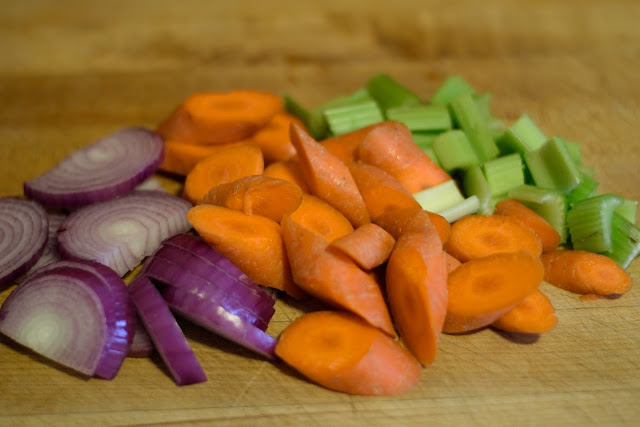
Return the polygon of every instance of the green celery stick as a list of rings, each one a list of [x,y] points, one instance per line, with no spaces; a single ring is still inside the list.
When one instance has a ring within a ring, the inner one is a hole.
[[[420,191],[413,194],[413,196],[423,209],[433,212],[438,213],[443,210],[456,205],[464,201],[464,198],[457,185],[454,180],[449,180],[437,185]]]
[[[603,253],[616,261],[625,270],[640,253],[640,228],[633,223],[629,221],[619,214],[614,212],[612,218],[612,250],[608,252]]]
[[[386,74],[382,73],[371,78],[366,85],[366,89],[371,96],[378,104],[382,111],[395,108],[408,106],[419,105],[423,103],[420,97],[415,93],[399,83]]]
[[[527,152],[537,150],[546,142],[547,138],[540,130],[528,115],[524,114],[508,128],[497,142],[501,152],[504,154],[513,153],[518,153],[523,154]]]
[[[480,163],[465,133],[461,130],[455,129],[443,133],[436,137],[433,142],[432,147],[439,160],[441,165],[445,171],[449,172],[456,170],[466,169]]]
[[[561,243],[565,243],[568,237],[567,228],[567,213],[568,205],[566,197],[563,193],[557,190],[547,189],[525,184],[511,190],[507,193],[507,197],[515,199],[523,203],[543,217],[560,235],[561,239]]]
[[[465,216],[473,214],[477,212],[480,205],[479,200],[474,194],[461,202],[442,211],[438,212],[438,214],[444,217],[448,222],[452,223]]]
[[[483,172],[491,193],[492,197],[498,197],[505,194],[510,190],[516,187],[523,185],[525,182],[522,159],[519,153],[514,153],[491,160],[482,165]]]
[[[415,144],[422,148],[431,147],[433,142],[438,135],[440,135],[440,132],[412,132],[412,137]]]
[[[489,130],[487,121],[482,116],[471,94],[467,93],[456,97],[449,105],[454,121],[467,135],[473,147],[480,162],[485,162],[497,157],[500,154],[498,148]]]
[[[440,161],[439,160],[437,156],[432,147],[421,147],[421,150],[437,165],[441,167]]]
[[[456,75],[451,75],[439,86],[428,102],[433,105],[438,105],[445,106],[453,100],[463,94],[475,95],[475,91],[469,83],[460,76]]]
[[[638,202],[634,200],[624,198],[622,204],[615,209],[615,212],[623,217],[628,221],[635,225],[636,219]]]
[[[331,108],[324,111],[324,117],[332,134],[336,136],[356,130],[372,124],[378,123],[384,120],[382,113],[375,101],[369,100],[343,106]]]
[[[569,207],[572,207],[575,203],[593,196],[599,184],[596,180],[589,176],[582,175],[582,182],[567,194],[567,200],[569,204]]]
[[[385,114],[387,119],[403,123],[413,132],[427,131],[426,132],[444,131],[452,128],[451,118],[447,108],[442,106],[422,105],[417,106],[401,107],[386,109]]]
[[[603,194],[576,202],[569,211],[567,215],[567,222],[572,244],[574,249],[585,250],[598,253],[612,251],[612,217],[615,209],[623,203],[622,197],[612,194]]]
[[[494,206],[492,200],[491,192],[481,168],[478,164],[467,169],[464,174],[462,185],[464,194],[468,197],[471,196],[477,196],[479,205],[477,212],[481,214],[488,215],[493,214]]]
[[[526,152],[524,154],[525,163],[536,185],[543,188],[555,189],[567,194],[582,182],[582,175],[575,165],[562,140],[555,138],[551,138],[537,150]]]
[[[328,129],[322,110],[318,109],[306,109],[295,100],[289,96],[284,96],[284,100],[285,110],[291,114],[297,117],[302,121],[312,137],[317,140],[324,139],[328,133]]]

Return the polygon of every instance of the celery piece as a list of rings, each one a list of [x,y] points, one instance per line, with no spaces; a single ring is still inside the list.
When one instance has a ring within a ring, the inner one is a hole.
[[[413,196],[423,209],[437,213],[464,201],[464,198],[457,185],[454,180],[449,180],[437,185],[420,191],[413,194]]]
[[[432,147],[421,147],[421,150],[437,165],[441,167],[441,165],[439,159],[434,151]]]
[[[422,104],[422,99],[416,94],[390,77],[389,75],[382,73],[373,77],[367,82],[366,89],[371,96],[379,105],[382,110],[385,111],[392,108],[410,106]]]
[[[490,134],[495,141],[498,141],[500,137],[504,134],[504,122],[500,119],[493,116],[490,106],[492,95],[488,92],[476,96],[475,101],[482,116],[487,123],[489,130]]]
[[[551,138],[539,148],[533,151],[525,152],[524,157],[526,165],[536,185],[543,188],[556,189],[565,193],[568,193],[582,182],[582,175],[576,167],[567,150],[562,140],[557,138]]]
[[[582,165],[582,159],[581,146],[579,143],[561,138],[562,142],[563,141],[568,152],[575,165],[578,166]]]
[[[563,193],[557,190],[547,189],[525,184],[511,190],[507,193],[507,197],[515,199],[523,203],[543,217],[560,235],[561,239],[561,243],[565,243],[567,239],[567,213],[568,205],[566,197]]]
[[[567,214],[567,222],[573,248],[579,250],[585,250],[598,253],[603,252],[607,252],[612,250],[612,218],[615,208],[622,204],[623,200],[620,196],[613,194],[603,194],[576,202]]]
[[[472,195],[461,202],[453,206],[441,211],[437,213],[445,218],[448,222],[452,223],[465,216],[473,214],[477,212],[480,205],[479,200],[476,195]]]
[[[387,119],[400,122],[406,125],[412,132],[417,131],[444,131],[452,128],[451,117],[447,108],[442,106],[422,105],[417,106],[401,107],[386,109],[385,114]]]
[[[486,215],[489,215],[493,213],[493,206],[491,202],[491,193],[483,172],[479,165],[475,165],[466,170],[462,179],[462,184],[464,195],[468,197],[472,196],[476,196],[479,202],[478,213]]]
[[[636,219],[638,202],[634,200],[628,199],[623,199],[622,204],[615,209],[616,213],[624,217],[625,219],[635,225]]]
[[[439,105],[444,106],[450,103],[454,99],[463,94],[475,95],[475,90],[468,82],[458,75],[450,75],[438,88],[430,98],[429,103],[433,105]]]
[[[640,228],[633,223],[629,221],[615,211],[612,217],[612,250],[603,254],[613,259],[625,270],[640,253]]]
[[[594,168],[582,164],[576,166],[579,171],[582,175],[584,177],[586,176],[593,177],[594,173]]]
[[[582,182],[567,194],[567,200],[570,208],[574,204],[582,200],[589,198],[593,196],[599,184],[598,182],[591,177],[583,175]]]
[[[382,113],[375,101],[369,100],[343,106],[330,108],[324,111],[324,116],[330,130],[333,135],[340,135],[373,124],[378,123],[384,120]]]
[[[415,144],[422,148],[431,147],[433,142],[438,135],[440,135],[440,132],[412,132],[412,137]]]
[[[284,96],[283,98],[286,111],[300,119],[302,121],[312,137],[317,140],[324,139],[328,133],[328,128],[323,113],[321,109],[312,109],[310,110],[305,108],[295,100],[289,96]]]
[[[492,196],[495,197],[505,194],[510,190],[524,184],[525,180],[521,155],[517,153],[514,153],[491,160],[482,165],[484,175]]]
[[[523,154],[527,152],[537,150],[546,142],[547,138],[531,119],[528,115],[524,114],[507,129],[497,142],[502,154],[517,153]]]
[[[498,148],[489,130],[487,121],[482,116],[471,94],[467,93],[456,98],[449,104],[454,120],[460,129],[466,133],[481,163],[497,157],[500,154]]]
[[[345,95],[341,95],[333,98],[319,106],[318,108],[322,110],[323,112],[329,109],[347,106],[357,104],[368,101],[375,101],[366,88],[360,88],[353,92]]]
[[[479,161],[465,133],[461,130],[455,129],[440,134],[433,142],[432,147],[439,160],[442,167],[448,172],[455,170],[466,169],[471,166],[479,164]]]

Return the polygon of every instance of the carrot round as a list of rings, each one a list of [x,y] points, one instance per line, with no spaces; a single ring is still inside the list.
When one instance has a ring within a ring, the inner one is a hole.
[[[282,223],[282,232],[289,260],[294,281],[298,286],[311,295],[333,306],[347,310],[358,315],[368,323],[394,337],[395,333],[388,310],[379,285],[373,276],[364,271],[352,260],[346,255],[339,251],[329,248],[329,242],[319,235],[295,222],[290,217],[284,216]]]
[[[212,188],[221,184],[230,182],[249,175],[261,175],[264,169],[264,162],[261,151],[255,144],[239,144],[230,146],[220,150],[200,161],[196,165],[189,173],[186,177],[183,191],[185,198],[195,204],[211,190]]]
[[[171,139],[200,144],[214,144],[234,142],[247,138],[269,122],[274,115],[283,110],[283,101],[277,94],[255,90],[236,90],[228,92],[215,92],[195,93],[188,96],[172,114],[160,124],[157,130],[165,140]]]
[[[464,263],[449,274],[447,282],[448,286],[448,297],[447,313],[442,332],[451,333],[462,333],[489,325],[522,301],[540,285],[544,276],[544,270],[540,259],[525,251],[511,253],[497,253],[481,258],[476,258]]]
[[[330,153],[299,126],[292,124],[290,129],[292,142],[297,152],[297,156],[305,179],[312,193],[326,201],[338,210],[356,227],[370,222],[370,217],[364,202],[347,166],[338,158]]]
[[[288,160],[297,153],[291,142],[289,131],[291,123],[295,123],[302,128],[303,124],[297,117],[285,112],[280,112],[275,115],[267,124],[255,132],[249,139],[252,142],[259,146],[263,153],[265,164],[269,164],[275,162]]]
[[[397,241],[387,263],[386,272],[386,287],[390,308],[401,338],[411,353],[423,364],[430,364],[434,361],[447,310],[447,270],[445,257],[439,237],[434,226],[402,234]]]
[[[309,194],[310,190],[306,182],[299,163],[295,157],[284,161],[274,162],[266,166],[264,170],[263,175],[269,176],[293,182],[299,186],[305,194]]]
[[[332,137],[320,141],[318,142],[322,145],[331,153],[342,160],[346,165],[357,160],[358,147],[364,136],[380,124],[377,123],[343,134]]]
[[[542,251],[547,252],[556,249],[560,243],[561,237],[559,233],[540,215],[522,203],[514,199],[504,199],[497,203],[494,211],[494,215],[502,215],[514,217],[533,230],[537,234],[541,241],[542,245]]]
[[[369,223],[357,228],[351,233],[345,235],[332,241],[330,246],[339,250],[346,254],[362,268],[366,270],[370,270],[381,265],[386,262],[392,250],[396,240],[382,228],[372,223]]]
[[[250,216],[238,211],[214,205],[199,205],[190,209],[187,215],[187,219],[202,238],[225,256],[255,282],[261,285],[281,290],[296,298],[302,298],[305,294],[293,283],[291,272],[282,237],[280,225],[274,221],[262,216]]]
[[[392,338],[372,327],[351,313],[336,311],[319,311],[306,314],[296,319],[282,332],[275,349],[275,354],[287,364],[312,381],[331,390],[357,395],[378,395],[391,396],[406,393],[416,386],[421,375],[421,368],[415,358]]]
[[[289,216],[292,220],[319,235],[329,242],[353,232],[354,228],[346,217],[322,199],[309,194],[304,194],[300,206]]]
[[[446,243],[449,237],[451,226],[445,218],[438,214],[424,210],[420,207],[416,208],[409,208],[389,210],[376,219],[375,223],[383,228],[391,234],[396,239],[405,232],[430,226],[432,224],[436,229],[440,238],[441,242]]]
[[[204,145],[172,140],[168,140],[164,142],[164,158],[159,170],[179,175],[186,176],[198,162],[224,148],[237,143],[214,145]]]
[[[455,222],[451,227],[449,238],[445,245],[445,250],[459,260],[465,262],[475,258],[479,258],[496,253],[505,252],[516,252],[525,250],[535,257],[539,257],[542,252],[542,245],[538,236],[529,228],[516,219],[508,216],[492,215],[469,215]]]
[[[607,256],[580,250],[555,250],[544,254],[541,259],[545,270],[545,281],[559,288],[578,294],[590,294],[610,296],[623,294],[632,288],[632,278],[620,265]]]
[[[412,193],[440,184],[451,179],[447,173],[429,158],[413,141],[411,132],[403,123],[387,121],[382,125],[374,128],[363,138],[358,148],[358,159],[362,162],[376,166],[384,170],[397,179]]]
[[[221,184],[212,188],[197,204],[212,204],[242,211],[248,215],[261,215],[280,223],[283,216],[290,214],[296,210],[302,202],[303,196],[302,190],[295,184],[291,182],[263,175],[250,175],[228,183]]]
[[[555,328],[557,321],[555,309],[547,296],[537,288],[535,291],[525,297],[526,298],[491,324],[498,330],[515,333],[536,334],[545,333]]]

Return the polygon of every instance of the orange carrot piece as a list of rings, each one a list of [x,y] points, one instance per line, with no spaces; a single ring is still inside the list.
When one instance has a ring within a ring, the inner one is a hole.
[[[261,285],[281,290],[295,298],[301,298],[306,295],[293,283],[291,272],[282,237],[281,227],[278,223],[265,217],[255,215],[251,216],[239,211],[212,205],[199,205],[190,209],[187,215],[187,219],[202,238],[232,262],[254,281]]]
[[[542,251],[547,252],[555,249],[559,246],[561,239],[560,235],[543,217],[519,201],[512,199],[506,199],[497,203],[494,212],[495,215],[502,215],[514,217],[533,230],[537,234],[541,241],[542,245]]]
[[[351,174],[363,199],[371,219],[374,221],[388,210],[399,208],[412,208],[421,209],[420,205],[402,183],[378,167],[358,162],[353,162],[348,165]]]
[[[386,274],[386,288],[391,312],[401,338],[411,353],[424,365],[431,364],[435,359],[441,333],[447,310],[447,270],[445,257],[439,237],[434,226],[418,229],[401,234],[396,243],[387,263]]]
[[[607,256],[580,250],[555,250],[542,255],[542,260],[545,271],[545,281],[559,288],[578,294],[592,294],[608,296],[621,295],[630,290],[632,286],[632,278],[620,265]]]
[[[381,125],[378,123],[343,134],[325,139],[318,142],[322,145],[331,153],[342,160],[346,165],[357,160],[357,155],[358,147],[364,136],[376,127]]]
[[[539,237],[529,228],[513,217],[496,215],[469,215],[453,223],[449,237],[445,245],[445,250],[462,262],[500,252],[517,252],[521,250],[527,251],[535,257],[539,257],[542,252],[542,245]]]
[[[370,131],[361,142],[358,148],[358,159],[362,162],[376,166],[398,179],[407,189],[411,194],[419,191],[439,184],[452,179],[449,175],[435,163],[414,143],[410,130],[402,123],[388,121]]]
[[[293,157],[297,153],[291,142],[289,130],[291,123],[296,123],[299,127],[304,127],[303,123],[296,117],[286,112],[280,112],[275,115],[265,126],[256,131],[249,139],[261,148],[266,165],[274,162],[287,160]]]
[[[173,140],[164,141],[164,158],[159,170],[183,176],[188,174],[198,162],[222,149],[238,143],[223,144],[217,145],[207,145],[195,144]]]
[[[339,159],[330,153],[299,126],[292,124],[290,129],[292,142],[296,150],[303,174],[311,192],[336,208],[356,227],[370,222],[370,217],[364,202],[347,166]]]
[[[323,200],[315,196],[308,194],[304,194],[300,206],[289,216],[292,220],[319,235],[329,242],[346,235],[352,233],[354,229],[349,220],[336,209]]]
[[[456,258],[449,254],[445,252],[445,255],[447,267],[447,272],[450,273],[463,264]]]
[[[379,285],[371,275],[364,271],[346,255],[339,251],[330,249],[328,241],[321,236],[299,224],[286,215],[282,222],[282,233],[291,268],[294,281],[298,286],[311,295],[336,307],[350,311],[360,316],[368,323],[378,328],[391,336],[395,336],[393,325]]]
[[[303,197],[302,191],[295,183],[263,175],[250,175],[228,183],[221,184],[212,188],[197,204],[211,204],[241,211],[248,215],[261,215],[280,223],[283,216],[293,213],[301,204]]]
[[[525,251],[510,253],[497,253],[481,258],[476,258],[464,263],[449,274],[447,282],[449,295],[446,318],[443,328],[444,333],[463,333],[489,325],[522,301],[539,286],[543,279],[544,270],[540,259]]]
[[[217,92],[195,93],[187,97],[170,116],[159,125],[157,131],[166,140],[177,140],[199,144],[214,144],[234,142],[246,139],[268,123],[274,115],[283,110],[283,101],[277,94],[255,90],[236,90],[228,92]]]
[[[282,332],[275,349],[276,355],[290,366],[315,383],[332,390],[355,395],[375,395],[392,396],[406,393],[416,386],[421,375],[421,367],[414,357],[393,339],[377,329],[372,327],[351,313],[338,311],[316,311],[304,315],[296,319]]]
[[[293,182],[299,186],[305,194],[309,194],[310,190],[307,184],[301,169],[300,164],[295,157],[284,161],[274,162],[266,166],[264,170],[263,175],[269,176]]]
[[[371,223],[356,228],[353,232],[336,239],[331,242],[330,246],[339,250],[346,254],[362,268],[366,270],[370,270],[381,265],[386,262],[395,244],[395,240],[390,234],[380,227]]]
[[[255,144],[237,144],[220,150],[199,162],[196,165],[186,177],[184,187],[184,197],[195,204],[203,197],[214,187],[221,184],[233,181],[240,178],[251,175],[261,175],[264,169],[264,163],[261,150]]]
[[[435,227],[442,243],[446,242],[449,238],[451,226],[445,218],[435,213],[424,210],[420,207],[416,208],[409,208],[389,210],[377,218],[375,222],[391,234],[394,238],[398,239],[401,234],[408,231],[425,227],[431,224]]]
[[[550,300],[540,289],[536,289],[517,305],[492,323],[492,326],[500,330],[513,333],[538,334],[544,333],[554,329],[557,323],[557,318],[555,310]]]

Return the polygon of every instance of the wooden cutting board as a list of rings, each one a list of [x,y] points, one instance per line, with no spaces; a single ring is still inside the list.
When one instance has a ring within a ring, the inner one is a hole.
[[[22,182],[39,174],[73,151],[119,128],[132,125],[154,126],[186,95],[197,90],[220,90],[248,87],[289,94],[310,105],[356,89],[375,73],[384,71],[427,98],[449,73],[461,74],[481,92],[492,92],[494,114],[509,124],[526,111],[545,133],[581,142],[584,162],[594,168],[601,190],[640,201],[639,173],[640,159],[640,4],[636,1],[588,1],[558,3],[550,1],[323,1],[217,2],[195,1],[167,2],[122,0],[109,2],[39,1],[5,3],[0,21],[0,196],[22,195]],[[208,383],[176,388],[159,358],[128,359],[114,381],[84,378],[60,368],[4,338],[0,339],[0,424],[72,425],[175,424],[297,424],[346,425],[372,424],[487,425],[634,425],[640,416],[640,290],[636,288],[617,300],[582,302],[576,296],[542,284],[557,309],[559,324],[555,330],[539,337],[517,340],[489,329],[465,336],[443,336],[435,364],[424,368],[422,382],[408,394],[394,398],[356,397],[328,391],[309,383],[281,364],[268,362],[189,324],[183,327],[209,378]],[[276,336],[307,307],[285,299],[280,301],[268,332]],[[640,261],[635,261],[629,270],[637,287],[640,279]],[[181,182],[162,178],[171,189],[178,191]],[[0,292],[2,301],[11,289]]]

